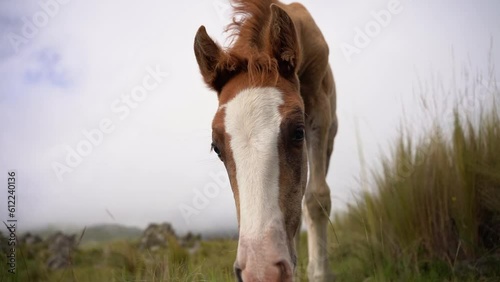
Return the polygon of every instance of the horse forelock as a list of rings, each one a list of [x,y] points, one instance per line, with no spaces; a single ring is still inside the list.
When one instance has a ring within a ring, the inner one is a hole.
[[[226,50],[226,57],[220,64],[221,69],[230,66],[238,72],[247,72],[250,85],[257,86],[270,79],[276,82],[279,76],[279,68],[278,63],[269,50],[268,30],[271,17],[271,11],[270,4],[277,2],[273,0],[232,0],[231,2],[233,9],[233,22],[226,27],[226,31],[229,33],[230,45]]]

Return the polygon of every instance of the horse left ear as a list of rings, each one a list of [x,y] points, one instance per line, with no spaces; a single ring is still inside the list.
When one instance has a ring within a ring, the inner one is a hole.
[[[295,75],[300,61],[300,50],[296,30],[293,22],[289,15],[281,8],[275,4],[271,4],[271,17],[269,34],[270,46],[272,54],[278,63],[280,73],[285,77]]]
[[[212,40],[207,33],[205,27],[201,26],[198,30],[194,42],[194,50],[197,62],[205,82],[208,86],[219,93],[225,84],[236,70],[237,65],[234,59],[228,56],[217,43]]]

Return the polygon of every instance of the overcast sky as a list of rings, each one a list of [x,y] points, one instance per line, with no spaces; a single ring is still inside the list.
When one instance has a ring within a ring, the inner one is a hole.
[[[0,180],[6,192],[8,170],[17,170],[17,217],[21,227],[38,227],[48,224],[71,224],[118,223],[143,227],[150,222],[172,222],[178,231],[236,228],[235,207],[230,187],[226,185],[225,170],[215,154],[210,153],[211,134],[210,125],[217,106],[216,95],[208,90],[202,82],[193,52],[192,45],[196,30],[202,23],[218,42],[225,44],[223,29],[231,17],[226,0],[167,1],[163,0],[132,1],[64,0],[39,0],[33,1],[1,0],[0,8]],[[311,12],[330,46],[330,59],[337,85],[339,129],[328,177],[335,210],[341,210],[360,190],[360,147],[368,168],[375,167],[396,136],[403,116],[419,116],[414,90],[419,81],[430,81],[435,73],[441,73],[446,82],[454,65],[466,63],[482,71],[487,70],[489,46],[493,38],[493,61],[500,67],[500,3],[496,0],[467,1],[463,0],[419,1],[397,0],[358,1],[309,1],[301,1]],[[7,219],[6,193],[0,200],[0,219]],[[362,44],[358,30],[368,34],[369,44]],[[68,156],[69,152],[79,148],[86,156]],[[418,131],[421,120],[409,118]],[[95,139],[93,145],[85,135],[85,131]],[[386,22],[374,23],[379,16]]]

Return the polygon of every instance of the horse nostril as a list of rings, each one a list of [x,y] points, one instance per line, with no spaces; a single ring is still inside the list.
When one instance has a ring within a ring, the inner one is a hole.
[[[288,262],[284,260],[282,260],[278,262],[274,265],[280,270],[281,279],[286,279],[289,275],[290,277],[291,271],[290,266]]]
[[[235,274],[237,278],[238,282],[243,282],[243,280],[241,276],[242,271],[241,268],[239,268],[236,264],[234,267]]]

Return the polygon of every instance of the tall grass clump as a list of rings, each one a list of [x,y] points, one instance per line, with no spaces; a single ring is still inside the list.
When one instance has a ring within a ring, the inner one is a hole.
[[[455,92],[455,101],[450,111],[439,110],[430,115],[433,121],[421,137],[407,130],[402,130],[399,139],[394,143],[391,155],[382,161],[381,168],[373,173],[374,191],[362,193],[344,214],[336,216],[334,224],[339,237],[339,246],[334,259],[341,267],[345,260],[350,260],[348,275],[343,279],[351,281],[355,274],[360,280],[369,278],[378,281],[500,281],[500,114],[498,110],[500,91],[495,81],[478,75],[473,76],[463,70],[460,81],[473,81],[461,87],[435,87],[440,91]],[[402,128],[410,128],[410,125],[404,124]]]

